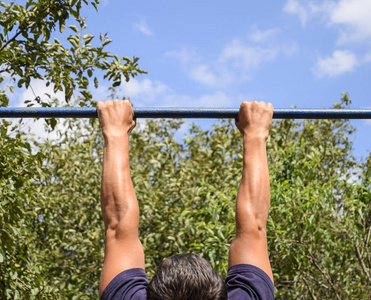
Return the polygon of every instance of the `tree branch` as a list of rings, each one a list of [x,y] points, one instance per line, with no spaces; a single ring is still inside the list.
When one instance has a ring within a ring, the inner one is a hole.
[[[306,279],[304,277],[303,280],[305,284],[307,287],[312,299],[315,300],[316,300],[316,298],[313,293],[312,290],[311,290],[309,285]]]
[[[24,31],[22,30],[19,31],[9,40],[0,48],[0,52],[2,51],[12,42]],[[27,26],[26,28],[28,28]]]
[[[370,258],[371,256],[369,252],[368,244],[370,240],[371,230],[371,226],[369,226],[367,236],[364,244],[364,248],[366,253],[366,257],[369,267],[371,267],[371,263]]]
[[[367,238],[366,238],[365,243],[365,247],[367,250],[367,246],[369,242],[371,233],[371,225],[368,230]]]
[[[329,289],[329,287],[312,276],[306,272],[303,271],[303,274],[307,277],[315,282],[319,285],[327,289]]]
[[[356,251],[357,257],[361,265],[362,269],[366,275],[368,279],[368,282],[371,282],[370,274],[368,272],[363,260],[359,249],[357,245],[354,242],[354,244]]]
[[[27,25],[27,22],[25,21],[24,20],[25,26],[21,26],[23,25],[23,22],[21,20],[19,23],[18,32],[9,40],[0,48],[0,52],[2,51],[19,36],[23,32],[28,29],[32,27],[36,22],[32,22],[31,24]],[[50,6],[48,6],[47,9],[44,10],[38,13],[36,9],[37,15],[35,12],[35,14],[39,19],[43,19],[49,14]],[[21,28],[22,27],[24,28]]]
[[[12,68],[8,68],[6,69],[0,70],[0,74],[6,72],[10,71],[11,69]],[[1,50],[0,49],[0,51],[1,51]]]
[[[338,300],[342,300],[341,299],[333,283],[332,282],[331,278],[328,274],[324,272],[318,264],[314,257],[308,248],[305,244],[301,243],[306,249],[308,251],[309,255],[305,255],[303,252],[303,255],[309,259],[314,265],[326,280],[331,287],[331,288],[335,295]]]

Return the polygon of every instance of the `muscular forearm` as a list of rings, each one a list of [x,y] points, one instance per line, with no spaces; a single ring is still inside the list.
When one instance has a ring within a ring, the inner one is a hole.
[[[270,202],[269,172],[268,167],[266,149],[266,141],[268,136],[273,114],[273,106],[269,103],[259,102],[243,102],[240,107],[240,111],[236,120],[236,125],[243,136],[243,174],[237,197],[236,210],[236,237],[230,246],[229,259],[229,267],[239,264],[251,264],[263,270],[273,280],[273,276],[269,260],[267,242],[266,226]]]
[[[129,149],[128,134],[124,133],[119,136],[105,136],[102,183],[101,190],[101,206],[106,230],[113,230],[116,232],[137,233],[139,221],[139,210],[135,194],[130,175],[129,160]]]
[[[104,262],[100,282],[100,296],[113,278],[123,271],[134,268],[144,268],[144,254],[142,245],[138,237],[139,213],[139,209],[130,175],[129,160],[129,139],[128,135],[135,126],[134,115],[130,102],[117,100],[113,101],[109,101],[103,102],[98,102],[97,107],[98,115],[105,142],[103,158],[103,169],[101,191],[101,205],[105,227],[105,251]]]
[[[236,212],[236,216],[237,234],[243,234],[244,232],[257,229],[265,231],[270,202],[270,196],[269,175],[266,151],[266,138],[259,136],[251,136],[245,135],[243,139],[243,174],[237,197]]]

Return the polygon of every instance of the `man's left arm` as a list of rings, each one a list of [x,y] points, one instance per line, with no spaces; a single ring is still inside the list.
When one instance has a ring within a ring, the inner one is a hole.
[[[104,139],[103,171],[101,189],[101,206],[105,227],[105,254],[103,267],[100,282],[100,296],[114,277],[123,271],[133,268],[144,268],[144,255],[143,248],[138,236],[139,218],[139,208],[130,175],[129,160],[129,133],[135,126],[135,122],[133,119],[133,111],[129,101],[122,101],[117,100],[113,101],[99,102],[97,108]]]

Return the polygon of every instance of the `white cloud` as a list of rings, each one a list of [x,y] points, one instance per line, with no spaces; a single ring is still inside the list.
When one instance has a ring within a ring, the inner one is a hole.
[[[312,70],[318,77],[329,76],[334,76],[353,71],[355,67],[364,63],[369,63],[371,60],[371,55],[369,50],[365,52],[365,47],[369,49],[371,41],[371,0],[328,0],[324,1],[316,0],[307,1],[291,0],[287,0],[283,10],[287,13],[297,15],[304,26],[309,20],[318,19],[328,27],[335,28],[338,32],[338,36],[333,46],[341,45],[344,50],[340,51],[334,51],[331,57],[323,58],[319,58]],[[346,49],[347,46],[351,47],[352,52]]]
[[[303,26],[305,26],[306,23],[309,15],[310,13],[309,9],[300,3],[296,0],[288,0],[285,5],[283,9],[283,11],[289,14],[293,14],[298,16]]]
[[[227,63],[233,63],[234,68],[242,68],[246,72],[259,68],[262,63],[271,61],[275,59],[280,52],[281,47],[269,47],[252,46],[245,44],[239,39],[232,40],[232,42],[225,46],[219,58],[220,61]]]
[[[183,46],[180,50],[176,51],[172,51],[165,53],[165,55],[178,59],[184,67],[186,67],[190,65],[193,65],[198,64],[202,62],[202,58],[196,49],[192,47],[189,47]]]
[[[248,39],[237,38],[232,40],[224,46],[219,54],[214,60],[206,61],[201,56],[194,48],[183,48],[177,52],[175,51],[167,53],[170,56],[177,58],[182,64],[191,79],[212,88],[222,89],[226,88],[235,83],[239,84],[251,80],[253,73],[263,66],[263,65],[276,59],[280,56],[291,56],[296,50],[296,45],[292,44],[287,44],[267,43],[268,37],[278,34],[278,30],[273,29],[271,30],[261,31],[255,30],[249,35]],[[257,42],[261,43],[266,42],[262,45],[256,45]]]
[[[357,60],[355,55],[349,51],[344,51],[336,50],[332,56],[324,58],[319,58],[316,64],[313,68],[314,74],[318,77],[330,76],[331,77],[339,75],[344,73],[353,71],[357,64]]]
[[[168,100],[174,99],[173,103],[174,105],[174,101],[178,106],[178,103],[185,107],[226,107],[224,108],[231,107],[233,104],[232,99],[230,95],[228,96],[225,92],[217,91],[211,94],[205,94],[195,98],[185,95],[181,96],[175,95],[171,95]]]
[[[332,0],[322,1],[315,0],[317,1],[300,2],[297,0],[287,0],[287,1],[283,9],[284,12],[297,15],[304,27],[309,19],[318,17],[329,26],[338,28],[339,34],[338,43],[341,44],[347,42],[369,40],[371,37],[371,0],[342,0],[336,1]]]
[[[226,92],[218,90],[211,93],[207,93],[196,97],[186,94],[179,94],[174,92],[172,88],[160,81],[153,81],[149,79],[131,79],[130,81],[121,87],[121,91],[125,96],[129,96],[135,107],[204,107],[231,107],[244,101],[253,98],[246,95],[234,95],[230,92]]]
[[[340,43],[357,40],[371,39],[371,0],[342,0],[337,3],[333,3],[327,10],[330,18],[330,24],[337,25],[342,25],[342,31],[339,40]]]
[[[337,3],[332,0],[324,0],[326,1],[320,0],[306,1],[294,0],[287,0],[287,1],[283,9],[284,13],[290,14],[297,15],[301,22],[303,27],[305,27],[307,23],[310,19],[314,19],[315,17],[319,17],[325,22],[329,22],[329,13],[333,10]]]
[[[277,28],[275,28],[264,30],[259,30],[258,28],[254,27],[252,31],[249,35],[249,39],[253,42],[258,43],[260,43],[268,41],[272,39],[281,33],[281,29]]]
[[[149,28],[148,24],[142,19],[137,22],[133,24],[133,28],[136,30],[137,30],[147,36],[152,36],[153,34],[153,33]]]
[[[122,86],[122,92],[125,97],[131,97],[135,104],[135,100],[141,102],[139,103],[151,104],[155,103],[160,95],[165,95],[163,94],[172,93],[170,87],[159,81],[154,81],[147,79],[139,80],[135,79],[131,79],[128,83],[125,82]]]
[[[190,78],[201,83],[211,87],[223,86],[224,84],[228,83],[232,80],[225,75],[227,74],[218,74],[218,75],[211,70],[210,66],[203,64],[202,65],[194,66],[189,72],[189,74]]]

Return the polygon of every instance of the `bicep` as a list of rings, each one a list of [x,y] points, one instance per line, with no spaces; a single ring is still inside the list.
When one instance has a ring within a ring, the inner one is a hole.
[[[273,283],[273,276],[268,254],[267,239],[265,230],[254,229],[237,235],[230,247],[229,254],[228,267],[239,264],[248,264],[253,265],[259,268],[265,272],[269,276]]]
[[[134,268],[144,268],[144,253],[142,245],[137,235],[129,235],[122,238],[117,238],[115,232],[106,233],[104,265],[103,266],[100,281],[100,296],[104,290],[110,282],[116,276],[120,273],[126,270]]]

